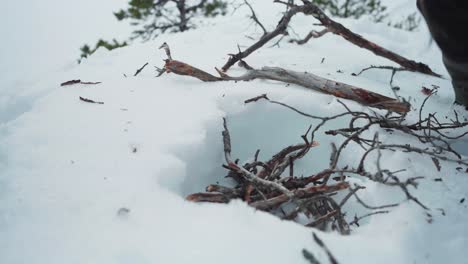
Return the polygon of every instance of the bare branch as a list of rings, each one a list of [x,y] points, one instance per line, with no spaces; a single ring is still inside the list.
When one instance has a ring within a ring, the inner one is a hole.
[[[298,72],[276,67],[264,67],[261,69],[252,69],[247,71],[244,75],[237,77],[232,77],[218,70],[218,72],[223,80],[246,81],[257,79],[263,79],[274,80],[283,82],[296,84],[306,88],[324,93],[333,95],[337,97],[352,100],[364,105],[377,108],[390,110],[401,113],[408,112],[411,106],[406,102],[401,102],[395,99],[378,94],[364,89],[343,83],[323,78],[314,74],[306,72]]]
[[[172,60],[171,52],[170,49],[169,45],[165,42],[158,48],[160,49],[164,49],[165,52],[167,56],[168,60]]]
[[[250,3],[246,0],[244,0],[244,4],[247,5],[251,12],[251,18],[263,31],[263,35],[269,34],[268,33],[266,29],[262,23],[259,20],[253,8]]]
[[[307,36],[303,39],[292,39],[288,41],[291,43],[296,43],[300,45],[306,44],[311,38],[319,38],[330,32],[330,30],[326,28],[324,30],[318,31],[313,30],[309,32]]]
[[[438,77],[442,76],[434,72],[425,64],[408,59],[384,48],[376,44],[353,32],[339,23],[331,19],[316,5],[308,1],[303,1],[303,5],[296,5],[290,2],[286,2],[275,0],[274,2],[285,4],[289,8],[278,23],[276,29],[262,36],[258,41],[242,52],[232,55],[221,69],[225,72],[238,61],[245,58],[274,38],[281,34],[285,33],[290,21],[292,17],[298,13],[302,13],[306,15],[311,15],[315,18],[320,21],[322,26],[326,27],[329,31],[340,36],[359,47],[367,49],[377,55],[393,61],[410,71],[422,73]]]
[[[61,83],[60,86],[68,86],[76,84],[92,85],[96,85],[101,83],[103,82],[82,82],[82,81],[78,79],[76,80],[72,80],[65,82]]]
[[[386,211],[377,211],[365,214],[365,215],[359,217],[355,216],[353,221],[349,223],[349,225],[353,225],[354,224],[358,226],[359,226],[359,221],[367,217],[378,214],[387,214],[390,212],[385,210]]]
[[[144,65],[135,72],[134,77],[138,75],[149,63],[147,61]]]

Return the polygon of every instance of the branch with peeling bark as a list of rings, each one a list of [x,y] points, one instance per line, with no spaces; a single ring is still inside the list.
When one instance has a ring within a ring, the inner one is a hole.
[[[409,103],[400,101],[389,97],[354,86],[336,81],[324,78],[314,74],[306,72],[299,72],[276,67],[264,67],[260,69],[248,69],[244,75],[236,77],[232,77],[218,70],[218,72],[224,80],[245,81],[256,79],[276,80],[287,83],[291,83],[316,91],[332,95],[337,97],[354,101],[366,106],[382,109],[390,110],[395,112],[402,113],[408,112],[411,109]]]
[[[216,68],[220,77],[217,77],[197,68],[183,62],[177,61],[172,59],[170,50],[168,45],[165,42],[161,48],[164,48],[168,57],[163,68],[159,70],[160,75],[165,72],[169,73],[172,72],[176,74],[190,76],[207,82],[214,81],[250,81],[256,79],[272,80],[295,84],[305,88],[342,98],[354,101],[366,106],[393,111],[393,112],[404,113],[410,111],[410,104],[404,101],[400,101],[389,97],[354,86],[321,77],[312,73],[304,72],[298,72],[277,67],[264,67],[260,69],[255,69],[243,61],[239,62],[247,71],[244,75],[235,77],[230,76]]]
[[[174,73],[178,75],[185,75],[193,77],[201,80],[206,82],[217,81],[222,81],[223,79],[219,77],[214,76],[206,72],[181,61],[173,60],[172,57],[169,45],[165,41],[160,47],[160,49],[164,49],[168,59],[164,60],[166,64],[161,68],[155,67],[158,74],[157,77],[159,77],[165,73]]]

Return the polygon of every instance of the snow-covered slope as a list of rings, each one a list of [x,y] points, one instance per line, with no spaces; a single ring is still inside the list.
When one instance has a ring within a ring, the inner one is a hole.
[[[437,173],[430,158],[400,153],[387,153],[382,165],[392,170],[408,169],[401,177],[420,176],[426,177],[414,194],[432,208],[429,213],[405,199],[402,191],[357,178],[351,180],[367,186],[360,196],[371,204],[402,202],[390,214],[371,216],[346,237],[333,233],[322,233],[253,209],[240,202],[223,205],[189,203],[183,199],[189,193],[202,191],[207,184],[224,181],[223,160],[221,140],[222,117],[227,117],[233,141],[233,155],[243,160],[251,158],[258,147],[264,159],[287,145],[299,142],[300,136],[312,122],[282,108],[262,102],[246,106],[243,100],[267,92],[270,98],[291,104],[305,111],[319,115],[329,115],[343,111],[334,97],[275,82],[259,81],[231,83],[203,83],[195,79],[170,74],[154,79],[153,66],[161,66],[164,53],[157,49],[164,40],[170,44],[174,58],[212,72],[226,61],[228,53],[236,52],[238,42],[243,48],[253,42],[247,36],[258,37],[261,32],[247,19],[248,9],[242,8],[233,15],[218,19],[213,24],[182,34],[167,34],[154,41],[106,52],[101,50],[80,65],[56,72],[31,85],[46,92],[33,101],[30,109],[0,125],[0,263],[231,263],[306,263],[300,251],[306,247],[326,264],[326,256],[312,240],[312,230],[320,235],[341,263],[462,263],[466,257],[468,213],[466,203],[460,204],[460,199],[468,195],[468,174],[455,170],[456,165],[442,162],[442,171]],[[330,34],[302,46],[281,42],[279,47],[265,47],[246,59],[253,66],[269,65],[310,72],[392,96],[388,83],[390,72],[374,70],[357,77],[350,74],[370,65],[395,65]],[[355,31],[400,54],[426,62],[438,72],[445,73],[437,47],[427,45],[428,36],[423,32],[410,33],[363,21],[339,20]],[[394,83],[401,87],[400,96],[411,97],[413,106],[419,106],[425,97],[420,91],[422,86],[439,85],[441,90],[431,101],[426,110],[450,113],[453,96],[449,80],[403,72],[396,75]],[[296,168],[298,173],[311,174],[327,166],[330,142],[341,139],[320,134],[317,139],[320,143]],[[254,6],[269,10],[258,15],[270,29],[276,24],[281,6],[271,7],[271,1],[256,1]],[[293,19],[294,30],[302,35],[312,28],[313,18],[301,16]],[[59,83],[72,79],[103,82],[93,86],[79,85],[60,87]],[[365,212],[359,205],[350,202],[346,208],[349,219]],[[356,164],[357,147],[345,154],[343,163]],[[101,105],[80,102],[79,96],[105,102]],[[145,62],[151,63],[138,77],[130,77]],[[397,141],[406,139],[384,136],[383,140]],[[362,106],[349,102],[352,108],[366,110]],[[243,71],[236,67],[229,74],[236,75]],[[433,221],[429,225],[427,213],[433,214]],[[414,112],[408,117],[414,119],[418,113]],[[440,176],[444,182],[433,182]],[[437,208],[444,208],[444,216]]]
[[[67,69],[75,65],[80,54],[79,48],[86,43],[94,45],[99,38],[109,40],[113,38],[122,39],[126,38],[130,32],[129,24],[117,22],[112,12],[124,7],[128,0],[103,0],[97,1],[89,0],[73,1],[51,0],[29,0],[27,1],[3,1],[1,5],[3,15],[0,19],[0,34],[1,38],[0,51],[0,123],[11,120],[31,107],[31,103],[36,98],[46,94],[49,90],[37,84],[39,80],[47,78],[55,72]]]

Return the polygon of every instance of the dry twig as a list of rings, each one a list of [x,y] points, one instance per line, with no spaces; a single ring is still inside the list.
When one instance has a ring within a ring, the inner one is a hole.
[[[100,104],[104,104],[104,102],[96,101],[95,101],[91,99],[85,98],[80,96],[79,99],[82,101],[89,103]]]
[[[135,72],[134,77],[138,75],[139,73],[140,75],[140,72],[150,63],[146,62],[144,65]]]
[[[82,81],[78,79],[76,80],[72,80],[65,82],[61,83],[60,86],[68,86],[76,84],[93,85],[99,84],[102,82],[82,82]]]

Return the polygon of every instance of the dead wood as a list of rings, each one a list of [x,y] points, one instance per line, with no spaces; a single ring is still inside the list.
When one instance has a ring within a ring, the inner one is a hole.
[[[255,69],[243,61],[240,62],[241,66],[246,68],[247,72],[243,76],[232,77],[215,68],[221,77],[214,76],[204,71],[183,62],[172,60],[170,49],[166,42],[161,48],[164,48],[168,57],[162,70],[158,68],[160,75],[165,72],[194,77],[203,81],[248,81],[258,79],[274,80],[298,85],[308,89],[332,95],[341,98],[352,100],[366,106],[382,109],[390,110],[394,112],[405,113],[410,110],[410,106],[408,102],[398,100],[373,92],[361,88],[336,81],[327,79],[311,73],[305,72],[298,72],[276,67],[264,67],[260,69]],[[250,100],[257,100],[255,98]]]
[[[336,96],[337,97],[354,101],[366,106],[382,109],[390,110],[399,113],[404,113],[410,111],[410,105],[406,102],[402,102],[392,98],[354,86],[336,81],[327,79],[308,72],[298,72],[276,67],[264,67],[260,69],[249,69],[244,75],[237,77],[232,77],[218,70],[223,80],[246,81],[257,79],[275,80],[287,83],[291,83],[316,91]]]
[[[60,86],[66,86],[70,85],[77,84],[81,83],[81,80],[77,79],[79,80],[72,80],[61,83]]]
[[[353,32],[339,23],[328,17],[319,7],[312,3],[304,0],[302,5],[297,5],[290,2],[286,2],[275,0],[274,2],[280,3],[286,5],[288,9],[278,23],[276,28],[272,31],[265,34],[256,42],[246,49],[235,54],[228,54],[231,56],[221,69],[225,72],[232,66],[239,61],[245,58],[255,51],[263,46],[268,42],[279,35],[283,34],[287,34],[286,30],[293,16],[298,13],[302,13],[306,15],[311,15],[322,23],[320,24],[327,29],[318,32],[311,31],[305,40],[295,41],[302,43],[313,37],[320,37],[329,32],[331,32],[342,37],[357,46],[368,50],[379,56],[386,58],[400,65],[409,71],[418,72],[438,77],[442,76],[434,72],[425,64],[411,60],[384,48],[366,39],[360,35]]]
[[[334,256],[322,240],[314,233],[313,232],[313,237],[315,242],[325,251],[331,264],[338,264],[338,262]]]
[[[332,31],[326,28],[320,31],[313,30],[309,32],[307,36],[303,39],[292,39],[288,41],[291,43],[296,43],[300,45],[302,45],[308,42],[310,39],[315,38],[319,38]]]
[[[98,104],[104,104],[104,102],[96,101],[95,101],[91,99],[85,98],[80,96],[79,99],[84,102]]]
[[[185,198],[187,201],[198,202],[202,202],[221,203],[227,203],[232,199],[228,196],[224,194],[220,193],[196,193],[190,195]]]
[[[331,19],[316,5],[308,1],[303,0],[303,13],[307,15],[311,15],[321,22],[322,26],[326,27],[331,32],[342,37],[357,46],[368,50],[379,56],[386,58],[393,61],[408,70],[422,73],[438,77],[442,76],[432,71],[428,65],[408,59],[402,56],[384,48],[375,43],[370,41],[346,28],[341,24]]]
[[[349,188],[349,184],[346,182],[342,182],[344,183],[339,183],[334,185],[318,186],[312,186],[307,188],[297,189],[292,197],[299,198],[309,198],[315,195],[331,193]],[[263,200],[259,201],[249,204],[251,206],[257,209],[262,210],[268,210],[273,209],[286,202],[291,198],[283,194],[267,200]]]
[[[189,76],[194,77],[205,82],[221,81],[225,80],[223,78],[217,77],[197,68],[183,62],[178,61],[174,60],[166,60],[165,63],[164,68],[167,74],[168,73],[172,73],[170,72],[180,75],[185,75]]]
[[[349,223],[349,225],[353,225],[354,224],[358,226],[359,226],[359,221],[367,217],[378,214],[387,214],[391,211],[385,210],[381,211],[377,211],[365,214],[365,215],[359,217],[355,216],[353,221]]]
[[[76,84],[93,85],[99,84],[102,82],[83,82],[79,79],[75,80],[72,80],[61,83],[60,86],[68,86]]]
[[[423,63],[414,61],[406,58],[402,56],[384,48],[377,44],[366,39],[360,35],[353,32],[339,23],[331,19],[322,12],[319,8],[314,5],[309,3],[309,5],[314,6],[311,10],[307,11],[321,22],[328,30],[335,34],[340,36],[359,47],[366,49],[372,52],[377,55],[388,59],[400,65],[406,69],[411,71],[418,72],[430,75],[437,77],[441,77],[441,75],[436,73],[427,65]]]
[[[150,63],[146,62],[141,68],[137,69],[137,70],[134,75],[134,77],[138,75],[139,73],[140,75],[140,72]]]
[[[212,75],[204,71],[183,62],[178,61],[172,59],[170,48],[165,41],[159,49],[164,49],[168,59],[164,60],[166,64],[161,68],[155,67],[158,73],[157,77],[161,76],[164,73],[174,73],[180,75],[184,75],[193,77],[206,82],[217,81],[222,81],[223,79]]]
[[[209,185],[206,189],[206,193],[194,193],[185,198],[190,201],[199,202],[226,203],[233,199],[241,199],[256,209],[267,211],[275,210],[284,204],[291,202],[297,204],[301,210],[310,210],[310,218],[320,221],[322,229],[326,227],[328,223],[336,221],[340,232],[346,235],[350,232],[341,212],[340,206],[329,197],[339,191],[349,188],[349,184],[343,181],[335,184],[325,185],[316,185],[308,186],[312,177],[300,178],[292,176],[281,180],[281,176],[288,166],[293,166],[295,161],[301,158],[313,147],[318,144],[308,139],[311,128],[307,129],[306,133],[301,136],[305,143],[285,147],[266,162],[258,161],[258,150],[256,151],[254,161],[242,166],[232,159],[231,154],[232,149],[230,133],[224,118],[224,129],[222,133],[226,165],[224,167],[229,170],[228,176],[232,177],[239,185],[233,188],[217,185]],[[258,172],[257,167],[263,168]],[[330,214],[331,210],[336,212]]]

